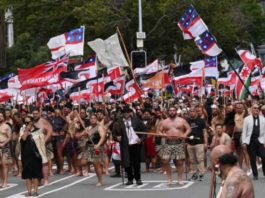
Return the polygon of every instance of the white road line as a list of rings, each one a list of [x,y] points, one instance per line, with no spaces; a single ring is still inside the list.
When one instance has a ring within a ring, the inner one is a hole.
[[[148,183],[144,183],[146,184],[138,185],[136,184],[130,185],[124,188],[129,189],[137,189],[142,188],[148,185]]]
[[[49,194],[59,191],[72,186],[79,183],[91,178],[97,175],[93,173],[88,173],[91,175],[86,177],[82,179],[81,179],[69,184],[59,188],[43,193],[38,196],[38,197],[42,197]],[[108,169],[109,170],[110,170],[114,169],[114,166],[113,166]]]
[[[38,188],[41,189],[49,186],[54,184],[65,180],[75,176],[76,175],[72,175],[65,177],[58,180],[52,182],[45,186],[42,186]],[[24,191],[13,195],[11,195],[5,198],[17,198],[21,195],[25,193],[27,193],[27,191]],[[26,186],[25,187],[26,189]]]
[[[122,186],[122,183],[119,183],[106,188],[103,190],[110,191],[148,191],[169,190],[173,190],[184,189],[190,187],[195,182],[188,181],[184,181],[183,180],[184,184],[183,186],[176,185],[176,187],[174,184],[178,183],[176,182],[178,181],[173,181],[173,185],[170,186],[164,185],[165,184],[168,182],[164,180],[153,180],[151,181],[143,181],[144,184],[145,182],[148,186],[149,183],[162,183],[164,184],[160,186],[162,187],[160,188],[158,188],[157,185],[153,187],[144,189],[138,188],[133,188],[129,189],[125,187],[126,188],[115,189],[115,187]]]
[[[1,191],[7,190],[14,187],[18,185],[19,184],[12,183],[8,183],[8,186],[4,188],[0,188],[0,192]]]
[[[46,192],[39,195],[38,197],[42,197],[49,194],[59,191],[72,186],[79,183],[91,178],[95,176],[97,174],[92,174],[94,175],[91,175],[87,177],[81,179],[69,184],[59,188]]]
[[[56,190],[49,191],[38,196],[39,197],[44,196],[44,195],[52,193],[63,189],[69,187],[86,180],[91,178],[97,175],[93,173],[88,173],[91,175],[87,177],[72,183],[61,188],[57,188]],[[53,182],[49,183],[48,185],[39,187],[39,189],[41,189],[49,186],[59,182],[70,178],[76,176],[74,175],[70,175],[70,176],[62,178]],[[13,195],[11,195],[5,198],[17,198],[24,197],[23,193],[24,194],[28,192],[26,191],[24,191]],[[115,169],[114,168],[114,166],[113,166],[108,169],[109,170]]]

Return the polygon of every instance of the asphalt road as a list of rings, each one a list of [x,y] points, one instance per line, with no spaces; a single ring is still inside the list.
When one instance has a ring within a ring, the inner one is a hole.
[[[79,177],[66,174],[64,175],[56,175],[49,178],[50,184],[44,187],[40,185],[39,192],[39,197],[55,198],[101,198],[105,197],[110,198],[140,198],[144,197],[157,198],[193,198],[191,197],[200,198],[207,198],[209,193],[210,181],[210,173],[207,172],[203,181],[198,181],[194,182],[186,181],[182,187],[175,183],[170,186],[166,185],[166,175],[158,173],[142,173],[142,179],[144,184],[141,186],[131,185],[133,186],[123,186],[121,182],[121,178],[111,178],[105,175],[103,179],[103,186],[99,188],[95,186],[97,179],[94,173],[90,173],[90,175],[86,177]],[[8,197],[9,198],[18,198],[23,197],[26,192],[25,182],[22,179],[11,176],[9,178],[9,187],[5,189],[0,189],[0,198]],[[258,181],[254,181],[255,194],[257,198],[265,198],[265,177],[260,177]],[[174,179],[178,178],[174,171]],[[262,175],[261,170],[259,175]]]

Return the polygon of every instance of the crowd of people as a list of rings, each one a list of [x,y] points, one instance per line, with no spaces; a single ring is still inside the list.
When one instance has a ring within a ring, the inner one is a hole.
[[[265,101],[257,99],[235,101],[210,98],[185,97],[164,100],[147,98],[127,104],[120,102],[77,104],[67,99],[37,107],[37,105],[2,105],[0,115],[0,176],[1,180],[0,187],[5,188],[8,184],[8,178],[11,173],[25,180],[28,192],[25,196],[38,196],[38,187],[40,182],[44,185],[49,185],[49,178],[55,174],[65,174],[66,171],[77,176],[88,176],[92,170],[96,173],[98,180],[96,186],[101,187],[103,183],[103,173],[112,177],[124,177],[123,170],[125,170],[127,180],[126,185],[132,185],[135,179],[136,185],[142,185],[141,170],[141,162],[145,162],[145,172],[157,172],[166,174],[169,186],[173,183],[171,163],[175,163],[177,174],[177,185],[183,185],[183,175],[185,171],[189,176],[188,180],[197,181],[203,181],[205,172],[213,168],[209,162],[209,151],[213,156],[211,162],[215,168],[217,160],[232,166],[238,162],[241,176],[245,177],[252,172],[254,181],[258,179],[257,164],[261,163],[264,176],[265,172]],[[212,152],[221,145],[227,147],[230,152],[224,152],[225,157],[218,152]],[[110,175],[109,171],[109,165],[112,160],[116,170]],[[224,183],[229,172],[220,176]],[[251,181],[247,182],[249,189],[253,190]],[[56,164],[56,171],[53,170],[52,166]],[[255,196],[248,191],[251,196]]]

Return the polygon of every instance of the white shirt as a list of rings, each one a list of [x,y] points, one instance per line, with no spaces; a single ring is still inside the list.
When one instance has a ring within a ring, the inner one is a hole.
[[[126,132],[129,144],[130,145],[136,144],[140,142],[140,140],[138,136],[135,132],[131,124],[131,120],[125,120],[124,118],[125,129],[126,127]]]

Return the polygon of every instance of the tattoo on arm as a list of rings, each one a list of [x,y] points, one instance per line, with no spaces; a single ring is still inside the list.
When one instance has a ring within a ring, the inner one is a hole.
[[[240,172],[236,171],[231,177],[230,179],[225,186],[226,186],[226,198],[244,197],[246,197],[242,195],[245,194],[253,193],[248,190],[252,190],[251,185],[252,187],[251,182],[248,176]]]
[[[237,197],[238,190],[239,186],[239,182],[237,181],[232,181],[228,183],[227,182],[226,189],[226,198],[232,198]]]

